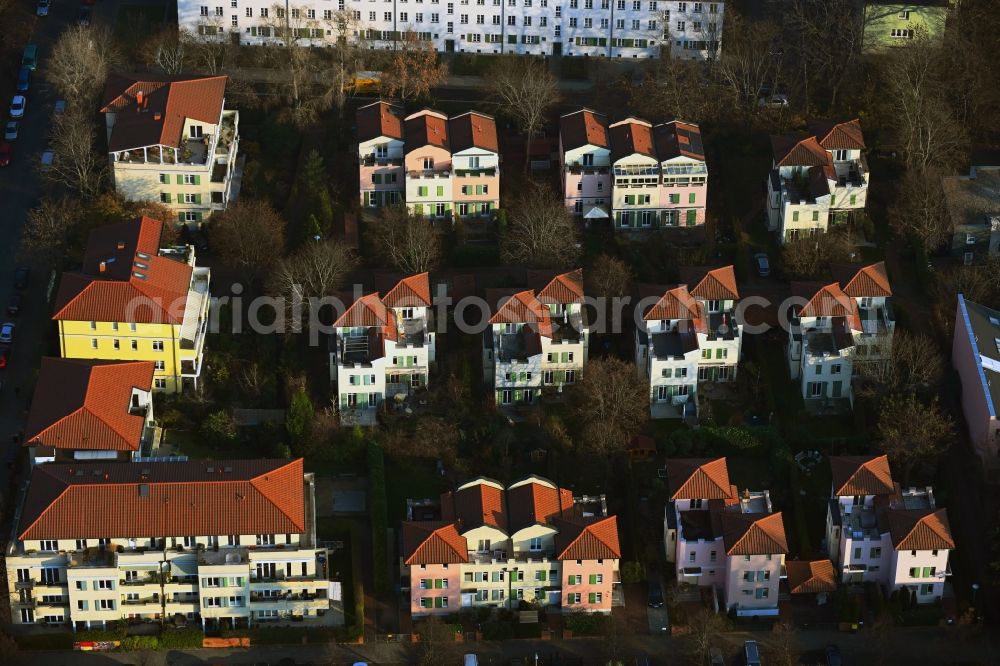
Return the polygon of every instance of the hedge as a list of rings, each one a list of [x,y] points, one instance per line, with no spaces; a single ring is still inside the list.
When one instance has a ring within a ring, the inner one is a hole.
[[[76,638],[72,633],[44,633],[19,635],[15,636],[15,640],[19,648],[23,650],[71,650],[73,647],[73,643]]]
[[[382,449],[374,442],[370,442],[368,446],[368,458],[370,493],[370,512],[372,536],[374,579],[376,591],[379,595],[386,595],[391,592],[388,574],[387,530],[388,526],[384,459]]]

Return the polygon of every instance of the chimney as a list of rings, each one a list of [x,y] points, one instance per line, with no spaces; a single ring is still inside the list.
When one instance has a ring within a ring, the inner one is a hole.
[[[136,94],[136,101],[138,106],[142,108],[144,95],[142,90],[139,90]]]
[[[124,250],[125,248],[125,242],[123,241],[118,241],[117,244],[117,250]]]
[[[101,261],[99,267],[99,272],[102,273],[106,272],[107,265],[105,261]]]
[[[156,121],[160,121],[162,116],[160,112],[155,112],[154,115],[154,120]]]

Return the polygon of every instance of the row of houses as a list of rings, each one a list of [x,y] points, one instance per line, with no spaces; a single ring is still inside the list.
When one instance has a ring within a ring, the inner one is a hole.
[[[673,563],[677,581],[712,589],[721,607],[743,616],[777,616],[782,581],[790,594],[824,594],[833,592],[841,585],[878,583],[890,594],[901,590],[913,596],[919,604],[941,600],[946,579],[951,574],[948,558],[955,545],[945,511],[936,507],[932,488],[903,488],[893,481],[886,456],[831,457],[832,485],[825,530],[828,560],[791,560],[782,512],[774,512],[768,490],[740,490],[731,483],[726,459],[672,459],[666,465],[669,498],[664,517],[664,538],[667,561]]]

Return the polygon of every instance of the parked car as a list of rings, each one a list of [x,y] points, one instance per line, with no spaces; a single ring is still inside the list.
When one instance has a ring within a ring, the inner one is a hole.
[[[66,104],[65,100],[57,100],[54,105],[54,114],[61,114],[65,112]]]
[[[10,118],[21,118],[24,116],[26,105],[26,97],[23,95],[15,95],[12,100],[9,110]]]
[[[50,0],[38,0],[36,8],[36,14],[40,17],[44,17],[48,15],[50,6]]]
[[[781,108],[785,108],[790,104],[787,96],[783,94],[776,94],[760,98],[758,103],[760,107]]]
[[[842,657],[839,648],[835,645],[831,644],[825,648],[826,666],[842,666],[843,664]]]
[[[90,24],[91,10],[90,6],[81,6],[78,12],[77,19],[77,25],[83,26],[87,26]]]
[[[10,298],[6,310],[8,314],[15,315],[19,315],[23,302],[23,294],[14,291]]]
[[[8,143],[4,142],[0,144],[0,167],[4,167],[9,166],[11,160],[12,152],[12,146]]]
[[[10,356],[10,349],[9,345],[0,345],[0,369],[3,369],[7,367]]]
[[[759,276],[762,277],[768,277],[770,274],[770,267],[768,255],[764,253],[758,253],[754,255],[754,264]]]
[[[659,580],[650,580],[648,583],[648,606],[654,608],[661,608],[664,604],[664,600],[661,586]]]
[[[757,641],[749,640],[744,642],[744,654],[746,666],[761,666],[760,657],[760,651]]]
[[[13,342],[15,324],[11,322],[7,322],[0,326],[0,343],[9,343]]]
[[[16,87],[16,91],[20,93],[28,92],[31,80],[31,70],[28,66],[23,66],[19,69]]]
[[[34,44],[28,44],[24,49],[22,55],[22,65],[33,71],[37,68],[37,53],[38,47]]]
[[[19,126],[17,121],[10,120],[5,126],[4,137],[4,141],[13,141],[17,139]]]
[[[710,661],[711,666],[725,666],[725,660],[722,652],[720,648],[716,647],[711,647],[709,651]]]
[[[14,280],[14,287],[19,290],[23,290],[27,287],[30,274],[30,269],[26,267],[19,267],[15,269]]]

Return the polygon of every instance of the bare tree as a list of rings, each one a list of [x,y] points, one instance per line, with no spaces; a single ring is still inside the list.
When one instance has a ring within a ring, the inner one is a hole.
[[[336,241],[330,241],[310,242],[304,245],[294,254],[279,261],[270,278],[271,293],[285,298],[288,307],[293,307],[296,300],[301,300],[302,304],[301,312],[303,319],[309,312],[314,303],[310,299],[319,299],[330,296],[343,285],[348,274],[357,266],[358,260],[350,248]],[[296,319],[291,322],[293,331],[300,331],[301,319]],[[317,302],[316,307],[323,305]]]
[[[65,255],[67,246],[79,222],[79,204],[66,197],[50,198],[46,197],[41,199],[38,206],[28,211],[25,224],[22,231],[20,251],[25,257],[47,267],[55,267]]]
[[[98,153],[95,146],[96,130],[89,111],[81,107],[68,108],[63,114],[54,116],[51,146],[55,154],[51,165],[41,165],[40,173],[45,180],[65,187],[86,200],[91,198],[99,192],[106,179],[108,166],[106,157]]]
[[[214,216],[206,227],[210,239],[223,262],[239,271],[245,280],[252,281],[267,271],[272,265],[284,246],[285,238],[285,222],[276,210],[264,202],[241,198],[222,213]]]
[[[432,270],[438,265],[442,252],[440,236],[429,221],[419,216],[411,215],[405,206],[392,206],[382,210],[380,215],[369,224],[370,236],[376,254],[386,262],[404,273],[414,274]]]
[[[579,229],[571,214],[567,210],[563,201],[547,187],[535,185],[527,185],[508,214],[508,226],[501,239],[500,251],[503,261],[539,267],[564,268],[575,263],[580,253],[578,241]]]
[[[54,86],[70,107],[80,107],[89,113],[104,87],[110,69],[119,62],[119,55],[114,46],[114,41],[108,28],[96,26],[73,26],[63,31],[54,46],[47,62],[47,81]]]
[[[631,89],[631,104],[641,115],[654,121],[680,119],[696,123],[702,123],[717,116],[723,106],[719,98],[723,92],[702,62],[670,58],[658,58],[647,64],[646,75],[641,84]],[[699,90],[699,95],[691,94],[691,90]]]
[[[912,469],[916,464],[934,462],[946,449],[954,435],[953,423],[950,417],[941,410],[936,397],[929,403],[922,402],[914,395],[893,394],[883,400],[878,425],[882,440],[880,447],[889,457],[892,464],[903,470],[902,477],[905,485],[909,483]]]
[[[726,42],[714,71],[738,108],[742,109],[748,122],[756,110],[759,99],[766,84],[772,81],[777,67],[777,59],[771,51],[778,30],[772,23],[760,21],[748,21],[735,12],[726,13]]]
[[[779,666],[796,666],[798,663],[798,654],[795,647],[795,641],[796,629],[790,622],[779,622],[774,625],[772,631],[773,639],[773,646],[770,650],[770,660]]]
[[[592,267],[586,273],[589,291],[595,295],[607,297],[622,297],[628,294],[633,278],[632,272],[628,263],[621,259],[607,254],[601,254],[594,262]]]
[[[326,21],[328,28],[336,38],[324,79],[330,87],[332,103],[342,117],[346,103],[353,89],[354,76],[362,69],[365,59],[364,50],[360,48],[354,37],[359,28],[359,22],[352,11],[344,9],[333,13],[332,18]]]
[[[798,279],[809,279],[818,278],[830,263],[849,261],[853,257],[854,246],[848,234],[841,231],[831,231],[789,241],[783,248],[784,270],[791,276]]]
[[[440,61],[432,43],[428,41],[422,42],[416,34],[408,30],[403,37],[402,43],[391,55],[383,74],[382,85],[386,95],[404,101],[412,101],[428,95],[431,88],[444,83],[448,75],[448,66]]]
[[[570,396],[573,415],[579,430],[578,441],[583,449],[599,454],[608,455],[624,450],[631,436],[635,434],[648,418],[649,399],[645,388],[637,379],[634,365],[613,357],[593,359],[588,363],[583,380],[571,387]]]
[[[527,173],[530,162],[530,148],[532,139],[544,122],[546,114],[559,100],[558,82],[550,70],[545,60],[531,57],[513,55],[500,58],[487,74],[486,79],[489,92],[498,102],[500,111],[514,120],[526,137],[526,147],[524,169]]]
[[[855,79],[859,73],[864,22],[861,15],[861,6],[853,0],[791,0],[781,14],[789,48],[789,61],[800,70],[805,109],[809,109],[813,100],[811,94],[821,88],[828,92],[830,106],[835,108],[839,92],[843,85]]]
[[[909,168],[904,174],[896,204],[890,211],[890,221],[896,232],[902,235],[911,237],[928,252],[934,251],[952,236],[952,227],[944,194],[941,172],[930,166]]]
[[[930,337],[897,329],[893,335],[879,335],[867,354],[856,358],[855,365],[859,375],[869,381],[862,391],[872,395],[901,394],[914,393],[934,388],[943,376],[945,361],[941,351]]]
[[[147,64],[159,70],[165,74],[172,75],[179,74],[184,71],[187,41],[182,37],[176,25],[165,28],[151,38],[144,52],[149,60]]]
[[[211,75],[219,74],[229,58],[233,50],[232,43],[226,34],[223,19],[219,17],[202,17],[196,25],[194,30],[185,30],[180,32],[179,39],[185,46],[187,52],[200,69]]]
[[[685,640],[685,651],[691,664],[704,665],[707,661],[710,650],[714,647],[722,632],[727,631],[729,623],[725,617],[713,612],[707,608],[700,608],[688,619],[688,625],[691,629]]]

